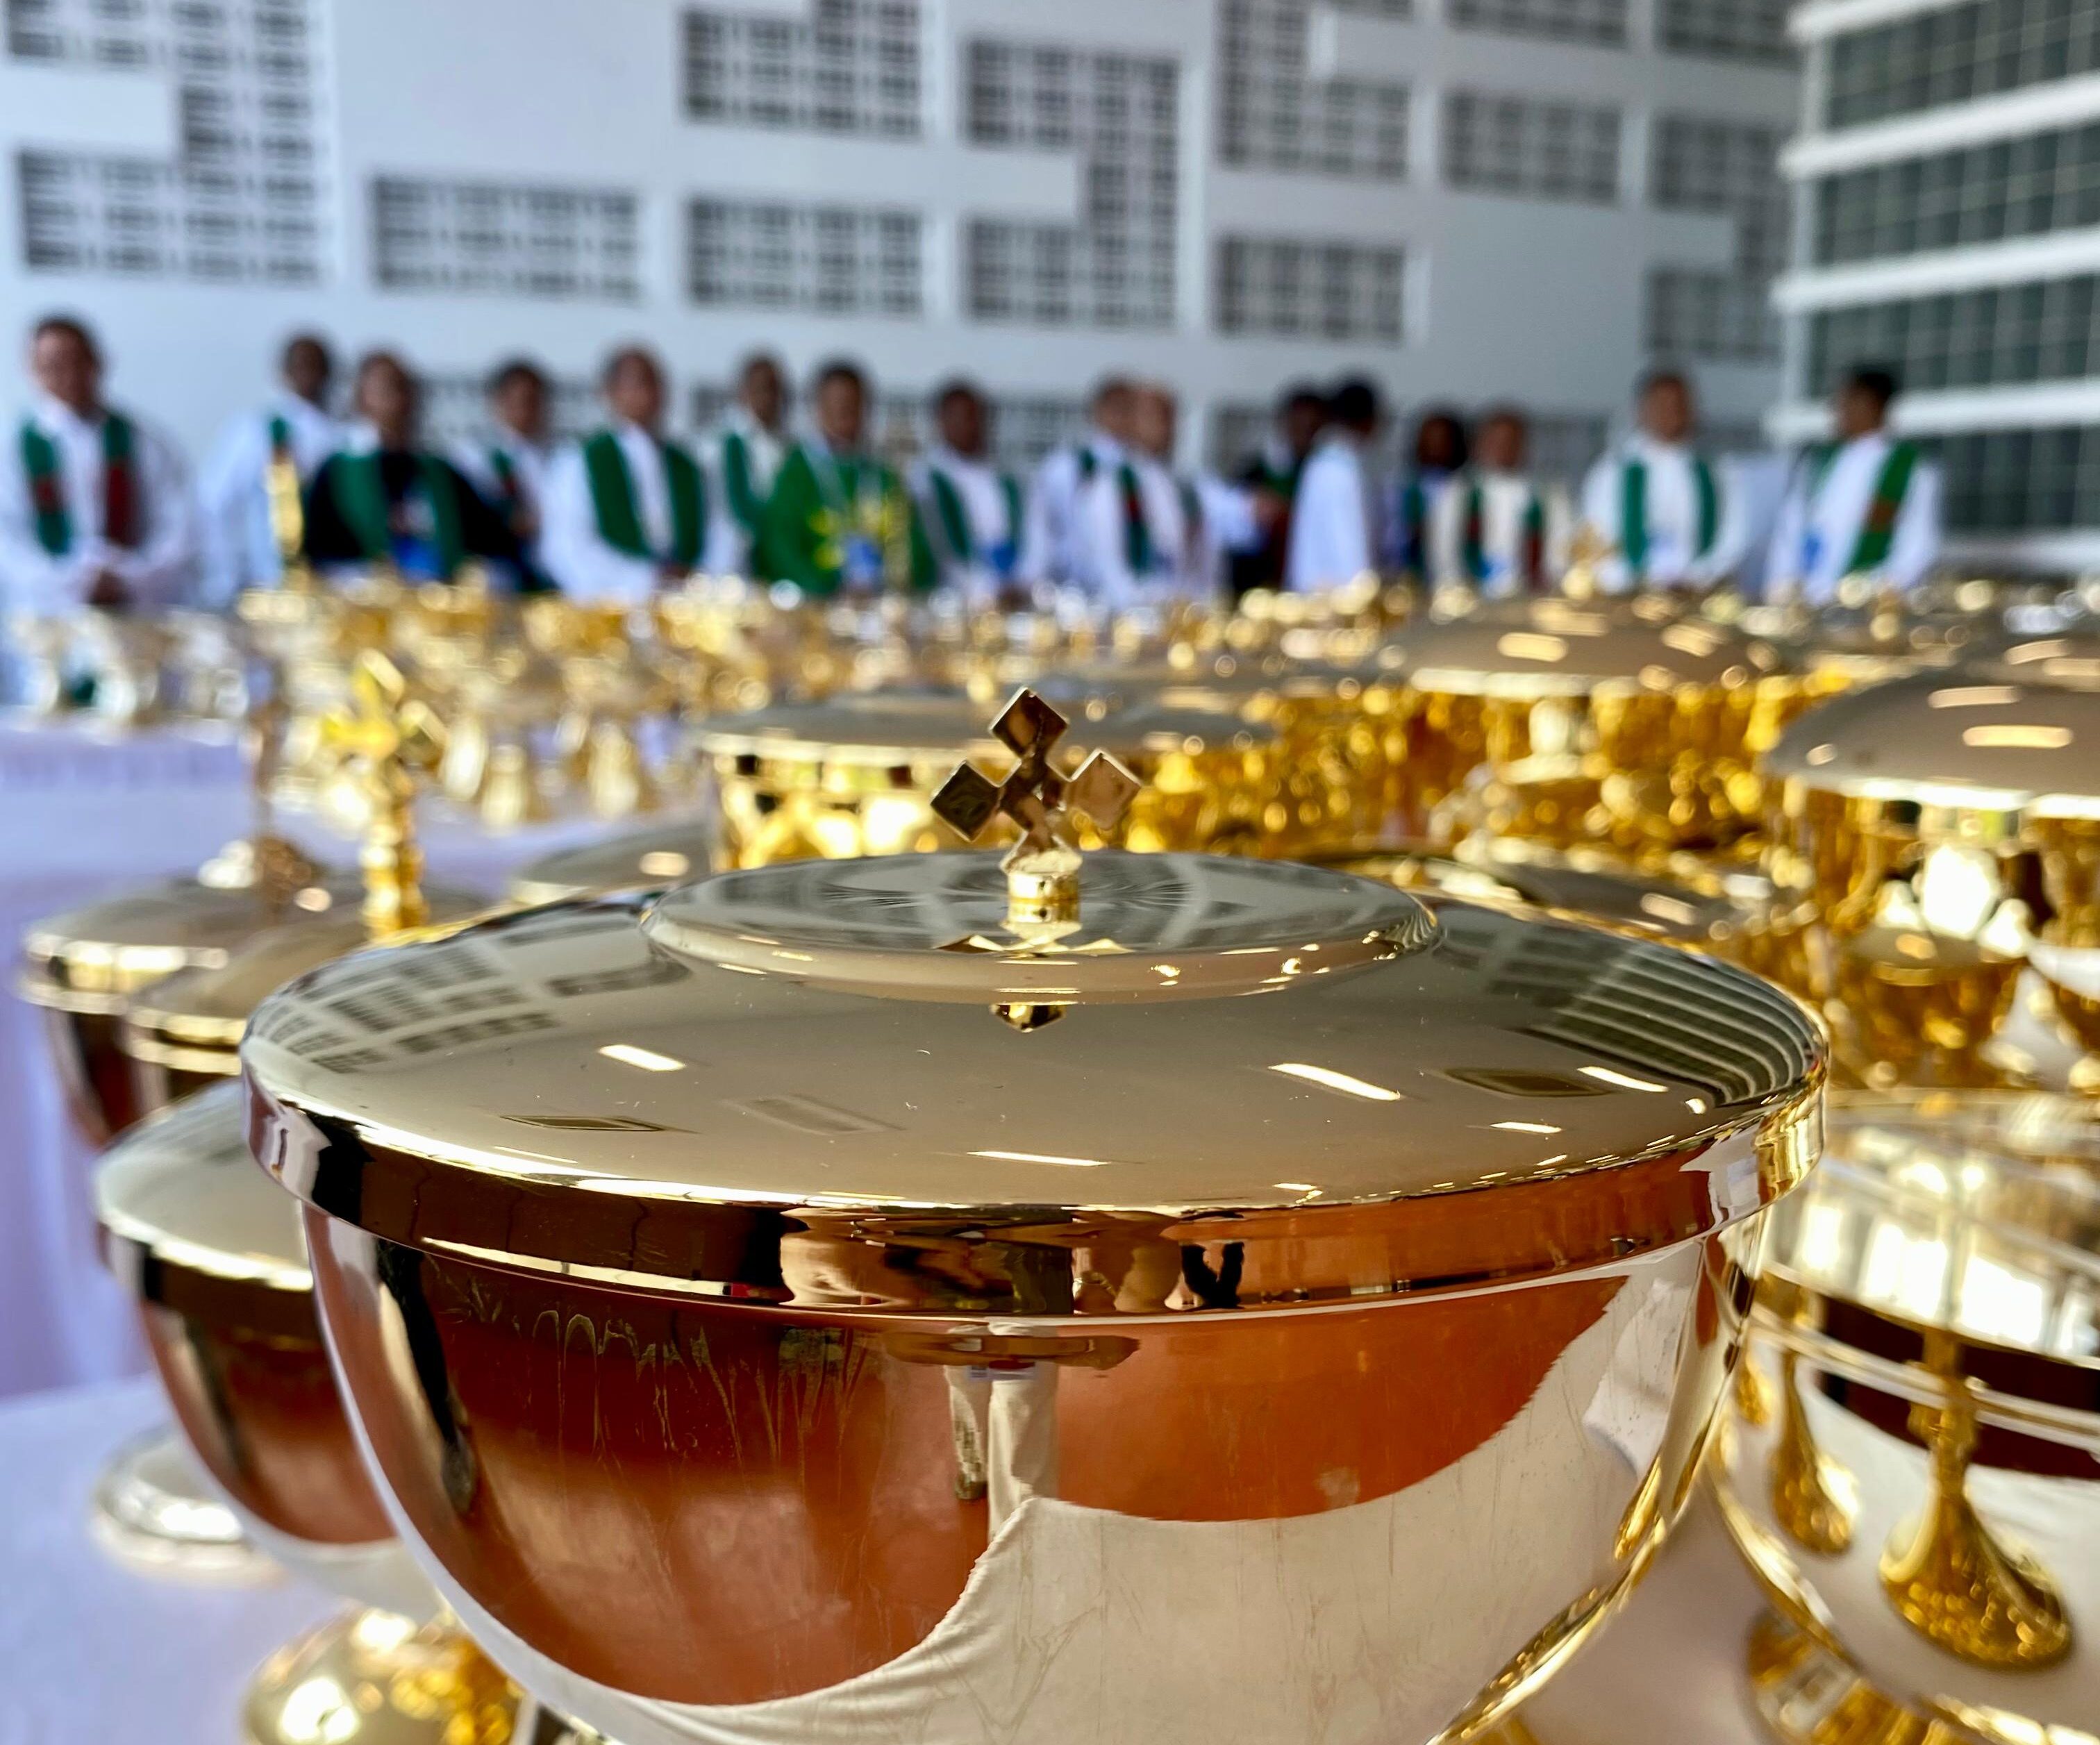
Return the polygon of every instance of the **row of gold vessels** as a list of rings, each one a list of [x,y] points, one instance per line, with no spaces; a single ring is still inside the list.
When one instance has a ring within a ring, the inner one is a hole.
[[[1806,1738],[1888,1698],[1987,1738],[2073,1738],[2094,1696],[2076,1638],[2077,1471],[2054,1557],[1991,1529],[1983,1480],[2031,1470],[2034,1390],[2058,1449],[2093,1451],[2092,1218],[2078,1221],[2078,1122],[1987,1097],[1847,1104],[1833,1123],[1843,1167],[1782,1201],[1817,1149],[1823,1043],[1795,1005],[1734,970],[1631,936],[1657,933],[1780,968],[1833,1016],[1846,1081],[2076,1082],[2078,735],[2088,726],[2076,638],[1997,639],[1965,662],[1922,637],[1931,670],[1779,728],[1746,707],[1735,632],[1670,611],[1537,606],[1418,628],[1399,683],[1266,672],[1236,698],[1219,663],[1066,676],[1073,732],[1038,702],[1002,716],[999,771],[932,790],[940,698],[854,702],[814,722],[779,711],[702,741],[721,770],[721,817],[533,872],[518,894],[555,902],[332,963],[346,938],[264,961],[193,1036],[163,992],[138,999],[105,936],[99,1076],[158,1102],[192,1077],[227,1073],[256,998],[315,964],[247,1025],[248,1137],[307,1211],[239,1162],[240,1095],[228,1086],[125,1142],[105,1173],[104,1208],[192,1444],[267,1543],[363,1547],[396,1571],[411,1559],[501,1662],[541,1696],[621,1739],[872,1738],[907,1712],[941,1738],[1120,1734],[1453,1738],[1499,1718],[1608,1611],[1683,1501],[1745,1340],[1771,1346],[1739,1379],[1716,1456],[1734,1527],[1789,1619],[1759,1638],[1758,1686],[1782,1734]],[[435,1610],[339,1578],[346,1595],[387,1607],[274,1669],[258,1706],[408,1652],[420,1679],[515,1725],[457,1639],[390,1620]],[[1907,1216],[1939,1232],[1954,1305],[1981,1279],[2048,1298],[2045,1338],[1932,1320],[1920,1258],[1886,1277]],[[885,800],[1020,837],[1007,877],[978,858],[782,860],[930,842],[866,834]],[[1977,763],[1908,774],[1868,703],[1917,686]],[[1238,783],[1259,751],[1300,776],[1345,720],[1351,796],[1330,815]],[[1915,1492],[1924,1518],[1865,1603],[1835,1572],[1883,1554],[1845,1478],[1865,1466],[1886,1506]],[[1624,637],[1723,666],[1707,677],[1582,679],[1573,653]],[[1400,796],[1433,829],[1473,828],[1458,852],[1330,846]],[[399,794],[399,709],[368,681],[358,767]],[[1834,1302],[1918,1334],[1861,1380]],[[1935,1179],[2001,1186],[1923,1203],[1921,1144],[1959,1128],[1967,1149]],[[373,926],[415,920],[397,807]],[[1762,868],[1716,836],[1754,800],[1780,822]],[[1666,838],[1614,777],[1657,778],[1691,806]],[[360,1488],[317,1335],[325,1329],[377,1490]],[[2000,1031],[2024,963],[2047,1015],[2016,1054]],[[237,988],[245,953],[231,932],[179,966]],[[1952,1009],[1965,1025],[1899,1058],[1861,1051]],[[1963,1605],[2040,1644],[2027,1663],[1965,1634]],[[1171,852],[1074,866],[1057,831]],[[1745,1329],[1762,1208],[1777,1201],[1778,1254]],[[654,901],[585,893],[655,888],[711,863],[738,870]],[[345,896],[311,877],[274,911],[326,915]],[[1573,819],[1650,862],[1566,851]],[[1205,846],[1324,858],[1321,869],[1188,854]],[[1154,711],[1185,718],[1118,743],[1109,724]],[[1908,1657],[1877,1655],[1882,1615],[1899,1619]],[[756,831],[812,795],[816,809],[769,841]],[[48,967],[95,928],[46,929]],[[2007,1349],[2042,1373],[2023,1393],[2001,1373]],[[1440,792],[1393,783],[1445,760]],[[1793,661],[1801,699],[1833,668]],[[105,1045],[129,1026],[135,1081]],[[256,1221],[214,1238],[241,1196]],[[1609,932],[1538,914],[1603,914]]]

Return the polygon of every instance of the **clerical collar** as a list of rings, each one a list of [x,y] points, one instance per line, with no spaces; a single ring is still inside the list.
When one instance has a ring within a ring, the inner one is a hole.
[[[1632,447],[1645,457],[1652,460],[1677,458],[1689,461],[1696,456],[1696,445],[1689,442],[1666,443],[1643,431],[1636,431],[1632,439]]]
[[[610,427],[615,437],[624,439],[629,437],[638,438],[653,449],[664,447],[666,440],[655,432],[629,420],[615,416],[611,420]]]
[[[929,464],[946,470],[991,470],[994,464],[988,456],[965,456],[946,443],[938,443],[929,449],[927,457]]]
[[[90,433],[99,430],[107,416],[106,408],[98,408],[90,415],[85,417],[55,397],[39,390],[30,403],[30,418],[51,434],[61,434],[74,431]]]
[[[777,443],[784,440],[783,432],[765,426],[747,405],[739,401],[732,403],[724,421],[730,430],[748,440],[757,440]]]
[[[377,430],[368,421],[360,420],[351,428],[346,443],[346,450],[353,454],[364,455],[390,452],[412,455],[419,452],[413,439],[390,448],[384,443]]]
[[[1089,428],[1078,446],[1093,453],[1098,462],[1117,464],[1127,457],[1123,443],[1118,438],[1096,425]]]

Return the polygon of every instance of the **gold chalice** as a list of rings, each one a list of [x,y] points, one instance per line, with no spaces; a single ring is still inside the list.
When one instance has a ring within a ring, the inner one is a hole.
[[[1451,901],[1436,915],[1392,887],[1288,862],[1077,850],[1070,812],[1112,832],[1136,784],[1111,758],[1055,765],[1057,716],[1024,694],[999,722],[1017,753],[942,784],[939,811],[967,835],[1009,826],[1016,851],[805,861],[717,875],[658,897],[554,904],[323,967],[264,1003],[243,1045],[253,1146],[304,1202],[317,1302],[347,1407],[404,1542],[475,1637],[529,1690],[627,1745],[712,1738],[859,1741],[897,1721],[927,1744],[1085,1738],[1246,1737],[1384,1745],[1471,1738],[1510,1712],[1612,1610],[1685,1500],[1732,1374],[1763,1212],[1807,1173],[1819,1148],[1822,1043],[1792,1000],[1728,965],[1643,940]],[[515,1000],[520,1022],[426,1050],[401,999],[440,979],[440,959]]]
[[[1783,1745],[1988,1740],[1990,1745],[2085,1745],[2100,1715],[2100,1653],[2091,1628],[2100,1593],[2100,1124],[2093,1104],[2049,1096],[1930,1091],[1833,1106],[1826,1167],[1772,1218],[1768,1273],[1752,1319],[1751,1359],[1714,1470],[1728,1525],[1776,1608],[1751,1645],[1750,1677],[1762,1715]]]

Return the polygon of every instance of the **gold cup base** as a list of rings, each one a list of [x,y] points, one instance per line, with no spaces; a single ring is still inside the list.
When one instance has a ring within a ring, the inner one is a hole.
[[[1904,1707],[1877,1691],[1856,1671],[1815,1641],[1806,1631],[1775,1614],[1767,1613],[1753,1628],[1748,1648],[1748,1671],[1753,1707],[1767,1733],[1780,1745],[1970,1745],[1970,1736]]]
[[[547,1731],[532,1721],[521,1730],[521,1697],[515,1686],[455,1627],[443,1624],[423,1626],[389,1612],[353,1610],[312,1631],[273,1654],[255,1675],[242,1705],[243,1745],[308,1745],[322,1739],[337,1745],[514,1745],[514,1742],[568,1741],[572,1736],[558,1725]]]
[[[121,1448],[97,1481],[92,1500],[90,1526],[97,1542],[117,1561],[146,1573],[172,1579],[213,1584],[256,1584],[276,1579],[277,1571],[245,1536],[236,1516],[212,1491],[183,1444],[173,1431],[157,1431],[132,1440]]]

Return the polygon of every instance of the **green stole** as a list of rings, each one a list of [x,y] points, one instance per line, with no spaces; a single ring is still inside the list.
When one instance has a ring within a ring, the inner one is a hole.
[[[962,496],[951,478],[937,465],[929,465],[928,472],[937,519],[941,527],[943,543],[952,562],[968,565],[979,561],[980,554]],[[1022,499],[1019,484],[1011,475],[1001,474],[999,479],[1007,514],[1009,541],[1017,547],[1022,531]]]
[[[394,561],[390,518],[381,473],[379,451],[339,453],[334,463],[332,487],[336,506],[346,526],[353,532],[368,562],[386,565]],[[456,575],[465,557],[463,510],[450,471],[431,454],[417,454],[417,484],[431,510],[434,544],[438,567],[447,580]]]
[[[677,569],[691,570],[698,566],[704,545],[706,510],[704,482],[698,465],[679,445],[663,440],[656,443],[664,469],[672,522],[671,548],[667,554],[650,550],[642,527],[634,487],[624,452],[615,433],[602,430],[585,441],[582,452],[598,534],[607,544],[625,556],[643,561],[662,561]]]
[[[1862,525],[1850,560],[1842,574],[1850,575],[1871,572],[1880,568],[1889,557],[1904,499],[1921,456],[1916,443],[1899,441],[1893,445],[1878,474],[1866,519]],[[1823,445],[1815,451],[1808,507],[1811,515],[1838,449],[1833,445]]]
[[[731,515],[748,537],[756,538],[766,496],[758,490],[755,481],[749,442],[740,432],[732,430],[726,432],[723,441],[722,471],[726,505]]]
[[[1486,580],[1490,572],[1485,541],[1485,490],[1479,479],[1467,480],[1462,538],[1462,560],[1468,578],[1476,583]],[[1524,513],[1520,579],[1529,591],[1538,592],[1543,579],[1545,521],[1544,506],[1536,490],[1529,491]]]
[[[1621,470],[1621,550],[1630,569],[1637,579],[1645,579],[1649,549],[1647,514],[1648,470],[1645,463],[1637,458],[1626,460]],[[1694,456],[1692,463],[1697,502],[1698,538],[1694,558],[1703,557],[1710,553],[1718,536],[1719,515],[1718,486],[1710,467],[1703,457]]]
[[[48,557],[63,558],[72,552],[73,535],[56,443],[32,421],[24,421],[19,442],[33,510],[37,542]],[[114,412],[104,413],[101,432],[104,484],[103,537],[120,549],[135,549],[139,539],[139,496],[135,464],[136,433],[129,421]]]
[[[1154,548],[1145,508],[1142,491],[1135,467],[1127,460],[1118,466],[1117,483],[1123,523],[1125,562],[1133,576],[1149,575],[1154,566]]]
[[[293,438],[289,421],[282,415],[272,415],[267,421],[267,439],[272,460],[285,460],[293,457]]]

